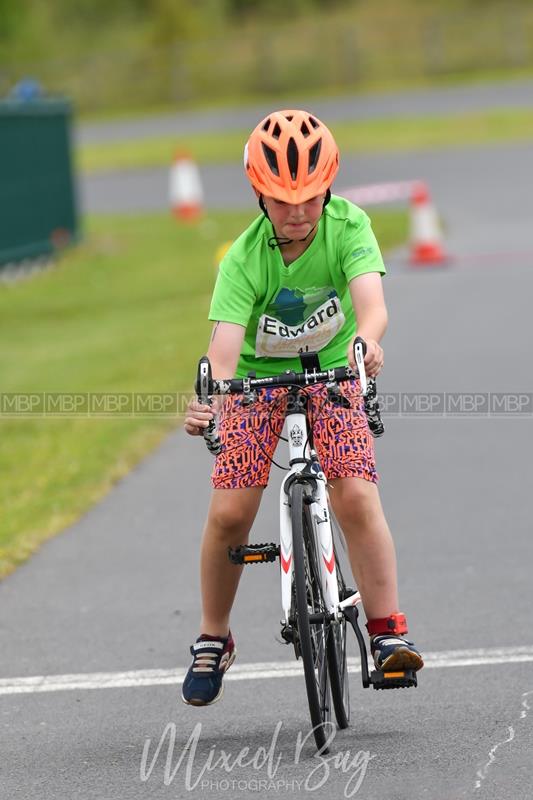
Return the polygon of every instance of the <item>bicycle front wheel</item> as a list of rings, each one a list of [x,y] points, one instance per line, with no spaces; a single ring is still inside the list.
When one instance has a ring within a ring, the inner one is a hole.
[[[329,625],[325,617],[325,608],[322,598],[321,585],[309,508],[305,502],[304,485],[299,483],[294,483],[291,492],[290,502],[291,506],[294,570],[295,627],[297,628],[299,647],[303,662],[307,695],[314,736],[318,749],[324,753],[328,752],[326,744],[330,731],[331,708],[328,669],[328,646]]]

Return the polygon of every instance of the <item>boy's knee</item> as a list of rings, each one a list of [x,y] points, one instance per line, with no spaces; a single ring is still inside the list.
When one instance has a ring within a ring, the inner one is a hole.
[[[218,531],[223,535],[250,529],[257,513],[257,504],[254,498],[245,498],[241,496],[237,496],[231,496],[225,497],[212,504],[209,514],[209,522],[210,526]]]
[[[364,520],[368,518],[372,518],[380,508],[379,496],[375,484],[363,479],[353,478],[340,481],[333,491],[332,496],[334,499],[334,510],[340,521],[343,518]]]

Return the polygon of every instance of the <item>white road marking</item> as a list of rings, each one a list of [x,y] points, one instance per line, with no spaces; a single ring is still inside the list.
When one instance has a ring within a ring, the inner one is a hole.
[[[90,689],[107,689],[130,688],[165,685],[177,685],[182,684],[186,673],[186,669],[153,669],[121,672],[108,672],[25,677],[0,679],[0,695],[29,694],[44,692],[68,691]],[[487,666],[533,662],[533,646],[520,646],[515,647],[443,651],[424,654],[425,665],[424,670],[435,668]],[[224,680],[233,681],[256,680],[297,677],[304,673],[300,662],[294,661],[235,664],[227,674]],[[359,658],[349,658],[349,672],[354,673],[360,672]]]

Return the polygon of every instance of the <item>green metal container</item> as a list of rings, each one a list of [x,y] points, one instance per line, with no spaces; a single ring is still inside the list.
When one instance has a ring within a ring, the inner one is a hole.
[[[71,106],[67,101],[55,99],[37,99],[29,101],[8,100],[0,102],[0,265],[49,254],[78,239],[78,220],[72,162],[71,133]]]

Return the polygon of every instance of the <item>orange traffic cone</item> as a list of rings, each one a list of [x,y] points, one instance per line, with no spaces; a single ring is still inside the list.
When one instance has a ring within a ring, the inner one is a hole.
[[[169,196],[172,212],[177,219],[181,221],[191,222],[199,219],[203,212],[203,191],[199,171],[196,163],[189,153],[179,152],[175,156],[170,172],[169,191]]]
[[[436,211],[430,199],[428,187],[422,182],[414,184],[411,196],[411,249],[410,262],[415,265],[422,265],[443,263],[448,259],[442,243],[442,233]]]

